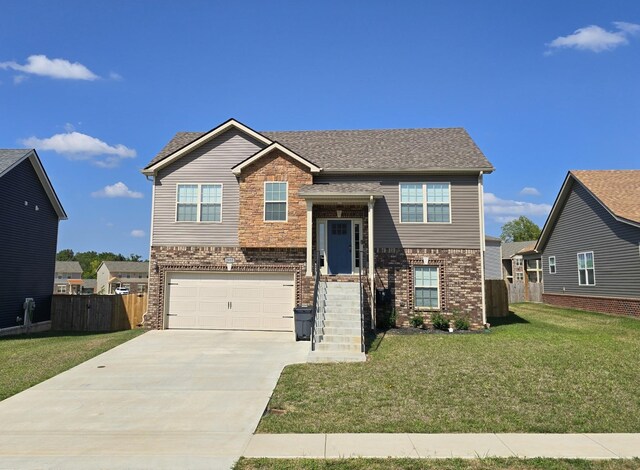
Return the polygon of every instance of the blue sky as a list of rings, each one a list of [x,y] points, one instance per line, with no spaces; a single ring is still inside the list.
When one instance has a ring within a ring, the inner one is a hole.
[[[177,131],[206,131],[232,116],[257,130],[349,129],[423,127],[464,127],[498,170],[485,178],[487,233],[499,235],[501,223],[524,213],[542,226],[568,169],[634,169],[640,165],[640,2],[634,1],[355,1],[318,2],[280,1],[243,2],[175,1],[2,1],[0,15],[5,20],[0,31],[0,148],[35,146],[70,218],[60,224],[59,248],[136,253],[148,257],[151,184],[138,172]]]

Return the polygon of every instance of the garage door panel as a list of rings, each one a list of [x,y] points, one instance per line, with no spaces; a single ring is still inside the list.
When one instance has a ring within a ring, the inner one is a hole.
[[[167,299],[168,305],[167,328],[224,329],[266,330],[292,331],[294,324],[291,317],[294,301],[294,273],[281,272],[277,273],[227,273],[193,272],[191,273],[168,273]]]

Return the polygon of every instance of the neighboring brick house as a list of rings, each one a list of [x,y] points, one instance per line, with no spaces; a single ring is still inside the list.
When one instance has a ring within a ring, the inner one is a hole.
[[[68,218],[56,194],[35,150],[23,149],[15,150],[0,150],[0,262],[0,335],[20,332],[29,327],[32,332],[37,328],[46,328],[49,324],[54,276],[58,227],[59,221]],[[25,314],[25,299],[33,299],[35,306],[30,315]]]
[[[97,271],[96,294],[115,294],[115,290],[119,287],[128,288],[131,294],[144,293],[148,290],[149,262],[123,261],[103,261],[100,265]]]
[[[503,277],[509,284],[516,283],[541,283],[543,279],[542,272],[542,267],[540,258],[540,254],[535,251],[536,240],[528,241],[502,243],[502,255]]]
[[[82,293],[83,282],[82,277],[82,268],[79,262],[75,261],[56,261],[55,265],[54,284],[53,294],[78,294]]]
[[[583,170],[568,172],[536,246],[536,250],[541,253],[545,279],[543,298],[545,303],[588,310],[640,317],[640,170]]]
[[[398,326],[408,325],[411,315],[422,313],[428,323],[431,312],[467,314],[476,329],[485,324],[483,274],[483,175],[494,169],[463,128],[429,129],[257,132],[232,119],[205,133],[178,133],[142,171],[153,180],[149,302],[145,323],[152,328],[199,328],[293,330],[293,306],[313,303],[315,261],[319,255],[322,281],[358,281],[361,272],[364,295],[365,325],[372,328],[385,309],[395,309]],[[376,309],[377,289],[383,290],[391,303]]]

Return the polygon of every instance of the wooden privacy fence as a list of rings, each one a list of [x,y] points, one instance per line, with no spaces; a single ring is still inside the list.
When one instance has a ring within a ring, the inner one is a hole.
[[[66,331],[105,332],[132,329],[139,325],[147,308],[148,294],[113,295],[53,295],[52,301],[51,322],[51,330]]]
[[[542,283],[535,283],[530,282],[526,283],[512,283],[508,285],[509,303],[526,302],[542,302]]]
[[[503,280],[485,280],[485,299],[486,315],[489,317],[503,317],[508,315],[509,311],[509,305],[507,287]]]

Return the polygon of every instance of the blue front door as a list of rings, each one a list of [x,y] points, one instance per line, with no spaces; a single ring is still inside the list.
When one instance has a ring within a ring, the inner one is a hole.
[[[351,220],[328,220],[327,251],[329,274],[352,274],[351,233]]]

